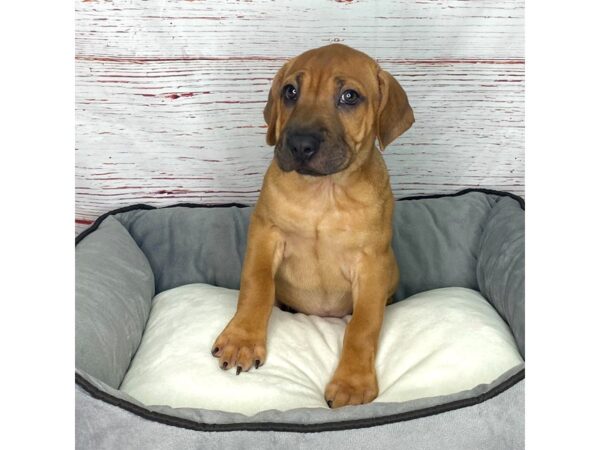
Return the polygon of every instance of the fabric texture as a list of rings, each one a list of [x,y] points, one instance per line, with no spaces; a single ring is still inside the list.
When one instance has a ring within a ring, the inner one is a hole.
[[[473,192],[462,196],[427,199],[419,199],[396,202],[394,211],[393,234],[392,244],[400,271],[400,283],[394,297],[396,302],[416,293],[443,287],[462,287],[478,290],[476,268],[481,235],[490,212],[498,198],[477,192]]]
[[[205,432],[172,426],[145,419],[121,408],[93,398],[79,387],[76,387],[76,449],[110,450],[118,448],[129,449],[190,449],[194,448],[213,449],[246,448],[277,449],[316,449],[321,448],[346,450],[351,449],[403,448],[415,450],[507,450],[519,450],[524,448],[524,380],[500,394],[476,405],[422,418],[366,428],[310,433],[274,431],[247,431]],[[337,412],[323,409],[313,409],[305,413],[305,419],[314,413],[335,416]],[[358,411],[363,407],[350,407],[339,410],[339,414]],[[373,406],[382,407],[386,405],[366,405],[364,409]]]
[[[511,199],[505,198],[500,200],[490,213],[482,235],[476,273],[479,287],[484,296],[492,303],[499,313],[510,325],[522,355],[525,356],[525,231],[524,214],[518,204]]]
[[[76,367],[114,387],[119,386],[135,352],[140,342],[150,310],[151,300],[154,294],[154,277],[150,266],[145,256],[125,228],[114,217],[107,217],[96,231],[82,240],[76,248]]]
[[[176,287],[193,283],[204,283],[232,289],[239,289],[242,264],[246,247],[246,235],[252,208],[229,207],[225,208],[203,208],[174,207],[150,210],[139,210],[119,214],[114,216],[125,225],[148,259],[154,273],[157,293]]]
[[[235,369],[223,371],[209,352],[213,341],[235,313],[238,291],[196,283],[165,291],[155,298],[142,342],[120,389],[145,404],[214,409],[251,415],[268,409],[287,410],[296,408],[327,407],[323,397],[324,390],[337,365],[341,351],[345,327],[351,316],[341,319],[293,314],[275,308],[269,322],[267,362],[262,368],[235,376]],[[508,327],[488,302],[477,292],[463,288],[444,288],[418,294],[387,308],[376,362],[380,391],[377,402],[398,402],[459,392],[493,381],[506,371],[523,362]]]
[[[133,211],[119,214],[115,217],[124,224],[148,258],[155,275],[157,293],[182,285],[196,283],[205,283],[232,289],[239,289],[242,264],[246,246],[246,233],[253,208],[203,208],[174,207],[161,209]],[[481,235],[489,214],[498,198],[478,192],[473,192],[461,196],[396,202],[394,213],[394,230],[392,246],[400,268],[400,283],[393,300],[398,301],[417,292],[443,287],[464,287],[472,289],[478,289],[476,270]]]

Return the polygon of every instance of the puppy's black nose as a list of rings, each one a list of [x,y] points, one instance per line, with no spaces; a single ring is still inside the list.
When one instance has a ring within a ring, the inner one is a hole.
[[[292,133],[287,136],[287,145],[292,155],[297,161],[302,162],[308,161],[319,149],[320,139],[316,135],[308,133]]]

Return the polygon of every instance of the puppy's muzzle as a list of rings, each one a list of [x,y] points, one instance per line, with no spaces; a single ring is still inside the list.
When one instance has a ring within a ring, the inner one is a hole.
[[[285,147],[288,150],[295,161],[301,164],[308,162],[319,150],[320,145],[322,138],[314,133],[298,132],[286,134]]]
[[[302,175],[321,176],[329,175],[344,169],[349,162],[350,152],[342,137],[337,133],[332,133],[323,126],[301,127],[293,127],[285,128],[279,143],[275,146],[275,157],[278,165],[284,172],[295,171]]]

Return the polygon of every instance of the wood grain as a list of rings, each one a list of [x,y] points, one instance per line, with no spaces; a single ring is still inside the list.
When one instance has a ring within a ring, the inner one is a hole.
[[[183,202],[216,203],[231,202],[254,203],[258,195],[265,170],[273,154],[265,143],[262,113],[272,76],[286,59],[306,49],[341,41],[371,54],[401,82],[408,94],[416,116],[415,126],[385,151],[395,196],[453,192],[466,187],[484,187],[524,194],[524,106],[523,1],[351,1],[270,2],[156,1],[78,2],[76,11],[76,232],[81,230],[102,213],[118,207],[140,202],[161,205]]]

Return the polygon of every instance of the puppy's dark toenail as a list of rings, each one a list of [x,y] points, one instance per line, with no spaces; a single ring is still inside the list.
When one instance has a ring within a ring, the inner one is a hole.
[[[224,362],[222,366],[225,370],[226,369],[228,365],[228,362]]]
[[[219,349],[218,347],[215,347],[211,352],[214,357],[217,353],[218,353]]]
[[[255,368],[258,369],[260,365],[260,361],[259,360],[255,360]]]
[[[241,366],[237,366],[236,375],[239,375],[242,370],[242,367]]]
[[[327,403],[328,407],[331,408],[332,408],[332,400],[328,400]]]

